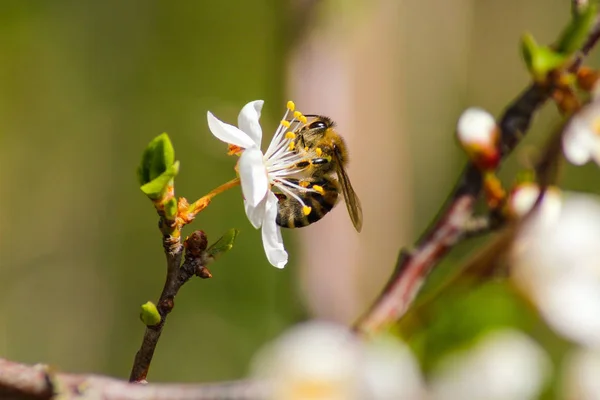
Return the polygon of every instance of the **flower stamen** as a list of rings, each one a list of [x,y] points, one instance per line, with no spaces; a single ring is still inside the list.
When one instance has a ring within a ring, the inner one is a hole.
[[[304,207],[307,207],[305,203],[299,196],[289,189],[284,186],[285,185],[276,184],[275,186],[284,193],[284,194],[293,198],[300,203],[304,210]],[[290,182],[286,182],[282,181],[278,183],[289,183]]]
[[[322,195],[324,195],[324,190],[322,186],[318,185],[313,185],[312,188],[313,189],[318,193]]]

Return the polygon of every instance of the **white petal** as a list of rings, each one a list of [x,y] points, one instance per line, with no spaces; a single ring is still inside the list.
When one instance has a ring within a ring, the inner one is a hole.
[[[264,101],[262,100],[256,100],[245,105],[240,112],[238,119],[238,127],[252,138],[257,147],[261,147],[262,133],[262,129],[259,122]]]
[[[594,133],[588,129],[586,120],[577,116],[567,125],[562,141],[564,154],[568,161],[575,165],[582,165],[588,162],[591,158],[594,145]]]
[[[262,239],[265,252],[270,263],[277,268],[283,268],[287,263],[288,259],[288,255],[283,245],[280,227],[276,225],[277,207],[278,201],[275,195],[271,192],[269,192],[266,207],[265,220],[264,218],[262,229]]]
[[[255,207],[251,206],[248,201],[244,200],[244,205],[246,214],[249,220],[253,226],[257,229],[261,227],[265,216],[267,197],[266,197]]]
[[[234,126],[225,123],[216,118],[211,112],[207,112],[207,121],[212,134],[220,140],[226,143],[235,145],[243,148],[247,148],[255,146],[254,140],[241,130]]]
[[[573,277],[565,277],[561,281],[546,285],[545,290],[539,290],[537,301],[544,317],[557,332],[570,339],[582,345],[590,347],[597,347],[600,343],[600,286],[593,276],[575,276]]]
[[[365,386],[365,392],[360,399],[383,400],[411,400],[424,398],[424,384],[419,365],[409,348],[391,335],[378,335],[367,342],[364,351],[364,357],[361,361],[362,375]]]
[[[246,149],[242,154],[239,161],[239,171],[243,195],[247,202],[253,207],[257,207],[267,194],[269,185],[267,175],[267,171],[264,165],[262,152],[257,147],[252,147]]]
[[[326,399],[331,400],[364,399],[375,400],[371,397],[364,397],[356,395],[360,388],[360,375],[362,342],[345,327],[324,321],[312,321],[297,325],[272,342],[262,347],[253,359],[252,368],[254,378],[264,383],[269,387],[270,399]]]

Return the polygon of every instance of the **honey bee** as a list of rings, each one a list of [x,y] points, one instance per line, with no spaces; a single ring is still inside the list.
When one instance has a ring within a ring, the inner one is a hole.
[[[306,115],[310,118],[308,122],[295,130],[294,151],[305,155],[305,161],[298,162],[297,167],[304,168],[301,179],[293,180],[298,186],[309,190],[296,189],[292,191],[307,205],[305,206],[292,197],[279,193],[278,213],[276,223],[280,226],[288,228],[303,227],[322,219],[337,204],[339,192],[343,194],[350,218],[356,230],[360,233],[362,226],[362,210],[360,202],[351,184],[345,169],[348,159],[348,154],[344,140],[334,129],[335,124],[330,118],[318,115]]]

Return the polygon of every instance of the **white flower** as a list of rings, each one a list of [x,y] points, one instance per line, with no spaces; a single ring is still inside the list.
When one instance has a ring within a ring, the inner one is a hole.
[[[518,286],[533,300],[548,323],[560,334],[583,345],[590,346],[600,346],[600,202],[596,196],[580,194],[566,195],[559,212],[551,218],[546,215],[535,214],[525,224],[516,237],[512,252],[512,276]]]
[[[294,327],[258,352],[253,361],[253,377],[267,384],[271,394],[265,398],[271,400],[421,400],[424,394],[424,385],[418,364],[409,349],[395,338],[390,337],[378,338],[373,341],[363,342],[345,326],[323,321],[310,321]]]
[[[253,376],[266,382],[270,390],[269,400],[359,400],[360,383],[355,378],[360,375],[361,343],[346,327],[325,321],[316,321],[301,324],[293,328],[260,350],[253,360]]]
[[[509,210],[513,216],[521,218],[527,214],[535,204],[540,194],[540,190],[537,184],[528,182],[517,185],[511,192],[510,197],[508,202]],[[544,197],[540,205],[540,212],[544,214],[544,218],[553,220],[560,212],[562,201],[561,193],[559,189],[555,187],[550,187],[545,190]]]
[[[423,399],[425,395],[425,386],[419,364],[408,347],[397,339],[390,335],[377,335],[364,345],[364,358],[362,364],[362,378],[364,382],[363,399],[368,400],[416,400]]]
[[[595,101],[586,105],[576,114],[572,118],[568,123],[565,128],[562,140],[564,155],[572,163],[576,165],[582,165],[593,159],[598,164],[600,164],[600,101]]]
[[[310,210],[292,190],[311,191],[315,190],[301,187],[289,179],[298,176],[306,167],[300,168],[296,165],[304,159],[301,153],[294,151],[294,135],[292,131],[307,120],[299,111],[294,112],[295,105],[288,101],[288,109],[276,131],[266,153],[261,151],[262,130],[259,121],[264,100],[257,100],[244,105],[238,117],[238,127],[227,124],[216,118],[211,112],[207,113],[208,124],[212,134],[222,141],[243,149],[238,164],[238,168],[244,200],[246,215],[255,228],[262,228],[263,245],[269,262],[277,268],[283,268],[289,259],[284,247],[280,229],[276,224],[278,200],[271,189],[276,188],[285,195],[294,198],[302,204],[305,210]],[[293,113],[292,121],[287,120],[289,113]]]
[[[433,400],[453,400],[474,399],[497,400],[518,400],[537,399],[545,381],[549,375],[551,364],[548,356],[538,344],[522,333],[512,330],[504,330],[490,333],[476,343],[472,348],[456,352],[446,357],[434,371],[430,387]]]

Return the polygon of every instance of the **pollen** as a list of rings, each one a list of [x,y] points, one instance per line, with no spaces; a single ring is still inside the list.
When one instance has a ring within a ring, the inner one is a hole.
[[[304,149],[305,152],[308,152],[309,149],[308,146],[305,146]]]
[[[302,115],[301,115],[299,119],[301,123],[306,124],[307,124],[307,120],[306,116]]]
[[[317,156],[320,157],[321,157],[322,153],[322,149],[319,147],[317,147],[315,151]]]
[[[317,185],[313,185],[312,188],[313,189],[318,193],[322,195],[324,194],[324,190],[322,186]]]
[[[291,127],[290,126],[290,125],[289,121],[285,120],[283,120],[279,123],[283,126],[287,128]]]
[[[293,151],[295,148],[295,142],[291,141],[293,142],[290,142],[288,147],[289,151]]]
[[[299,182],[299,186],[300,186],[304,188],[308,187],[309,186],[309,182],[305,181],[301,181]]]
[[[295,133],[290,131],[286,133],[285,136],[286,139],[291,139],[289,140],[295,139],[296,135],[294,134]]]
[[[287,109],[291,111],[294,111],[295,109],[295,103],[291,100],[287,102]]]
[[[299,111],[295,111],[294,114],[293,113],[295,119],[300,120],[303,116],[301,112]]]
[[[303,206],[303,212],[305,216],[306,214],[306,216],[310,214],[312,210],[312,208],[308,206]]]

